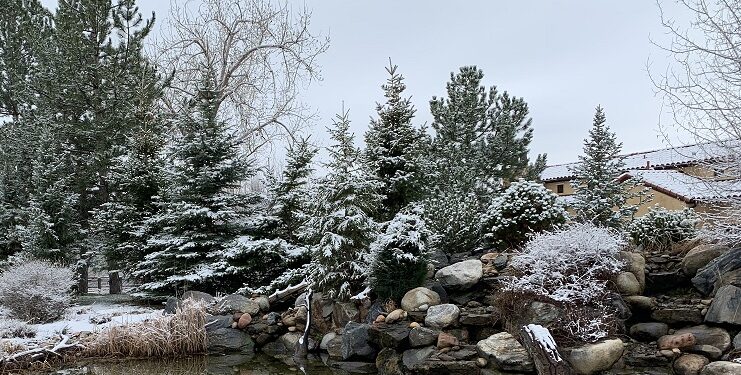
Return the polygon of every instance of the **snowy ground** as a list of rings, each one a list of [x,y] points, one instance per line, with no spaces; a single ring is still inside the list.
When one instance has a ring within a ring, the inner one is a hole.
[[[42,343],[57,340],[61,334],[73,334],[87,332],[96,332],[112,325],[118,325],[142,321],[162,314],[162,310],[158,310],[150,307],[136,305],[123,298],[111,298],[107,296],[86,296],[75,305],[66,310],[61,320],[44,324],[30,324],[29,326],[37,332],[34,338],[12,338],[0,339],[0,344],[6,345],[11,344],[22,345],[27,348],[32,348]],[[7,312],[0,310],[0,321],[9,319]]]

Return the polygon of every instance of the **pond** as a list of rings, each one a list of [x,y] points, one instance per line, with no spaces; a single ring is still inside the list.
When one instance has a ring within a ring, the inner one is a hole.
[[[47,373],[58,375],[128,375],[132,374],[143,375],[198,375],[202,374],[215,375],[229,375],[238,374],[249,375],[299,374],[303,373],[291,358],[279,359],[262,354],[248,356],[242,355],[210,356],[201,356],[176,359],[142,360],[126,360],[122,361],[98,360],[74,364],[63,369]],[[306,374],[311,375],[347,374],[347,372],[337,369],[330,369],[317,356],[307,362],[304,369]]]

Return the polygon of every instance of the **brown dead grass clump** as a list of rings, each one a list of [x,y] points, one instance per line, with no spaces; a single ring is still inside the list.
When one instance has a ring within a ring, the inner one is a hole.
[[[205,329],[206,319],[205,305],[201,304],[186,299],[178,308],[175,314],[140,322],[110,327],[93,336],[90,342],[85,343],[84,357],[129,357],[133,358],[152,357],[170,357],[201,353],[205,353],[207,348],[207,338]]]

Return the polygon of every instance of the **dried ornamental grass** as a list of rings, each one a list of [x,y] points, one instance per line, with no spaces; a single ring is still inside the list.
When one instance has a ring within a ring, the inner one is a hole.
[[[206,319],[205,305],[186,299],[178,308],[174,315],[163,316],[141,322],[110,327],[96,335],[92,341],[86,344],[85,356],[104,357],[115,356],[136,358],[151,357],[168,357],[200,353],[205,353],[207,348],[207,338],[205,329]]]

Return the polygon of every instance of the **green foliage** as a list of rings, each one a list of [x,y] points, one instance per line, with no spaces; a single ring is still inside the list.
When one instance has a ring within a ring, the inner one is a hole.
[[[482,221],[482,231],[487,242],[495,246],[505,246],[515,248],[521,246],[533,234],[558,228],[566,222],[568,215],[562,204],[557,201],[557,196],[539,183],[520,180],[513,183],[503,192],[493,199]]]
[[[545,164],[545,156],[539,156],[536,162],[531,164],[528,158],[529,145],[532,138],[532,121],[529,117],[529,109],[524,99],[510,96],[507,92],[500,93],[494,86],[487,90],[482,84],[484,73],[479,69],[473,66],[461,68],[459,73],[451,75],[451,79],[447,86],[447,98],[433,98],[430,107],[434,120],[432,126],[436,134],[430,149],[430,160],[426,171],[432,176],[428,188],[425,210],[429,226],[438,236],[438,247],[446,251],[470,251],[480,245],[479,223],[494,194],[504,185],[519,178],[538,174]]]
[[[673,211],[656,206],[644,215],[633,220],[628,226],[627,230],[635,244],[641,245],[648,249],[657,250],[662,250],[670,248],[674,244],[692,238],[697,234],[697,226],[700,220],[698,216],[692,209],[688,208]]]
[[[626,220],[630,220],[638,209],[638,205],[629,204],[630,200],[635,199],[644,202],[647,189],[636,191],[640,183],[637,179],[629,179],[622,182],[618,181],[625,168],[624,157],[620,156],[622,144],[617,142],[615,134],[609,130],[602,107],[598,106],[594,118],[593,126],[584,142],[584,154],[579,156],[579,163],[573,170],[575,178],[572,184],[574,191],[572,207],[575,212],[575,219],[581,222],[590,222],[600,226],[615,228],[622,228],[625,224]]]
[[[312,160],[318,151],[318,149],[310,145],[307,139],[301,139],[290,147],[287,153],[286,166],[283,172],[281,180],[276,182],[273,189],[274,202],[271,210],[279,222],[275,235],[293,243],[299,243],[299,237],[303,237],[301,230],[309,218],[311,205],[309,201],[309,190],[310,177],[313,172]]]
[[[412,207],[398,213],[393,219],[385,224],[385,230],[371,245],[371,265],[369,271],[369,284],[378,297],[383,299],[391,298],[399,302],[407,291],[423,284],[426,278],[428,260],[428,245],[431,235],[421,216],[422,212],[418,207]]]
[[[372,175],[379,183],[379,193],[384,197],[376,219],[382,221],[390,220],[404,207],[420,198],[422,189],[422,154],[424,146],[425,136],[424,131],[415,129],[411,124],[415,111],[409,98],[403,98],[402,94],[406,88],[403,76],[397,72],[397,66],[392,66],[385,68],[390,76],[383,88],[386,102],[376,106],[378,118],[371,121],[370,127],[365,136],[366,147],[364,155],[364,161]]]
[[[319,203],[314,217],[309,224],[313,233],[311,237],[314,242],[311,248],[312,260],[310,267],[310,276],[315,288],[329,298],[340,300],[347,300],[353,295],[361,290],[367,273],[369,246],[377,234],[377,225],[371,217],[379,205],[381,197],[376,193],[378,185],[364,174],[358,162],[359,152],[353,144],[353,136],[349,131],[350,124],[346,112],[338,116],[329,132],[335,144],[328,150],[332,159],[327,165],[329,172],[320,185]]]

